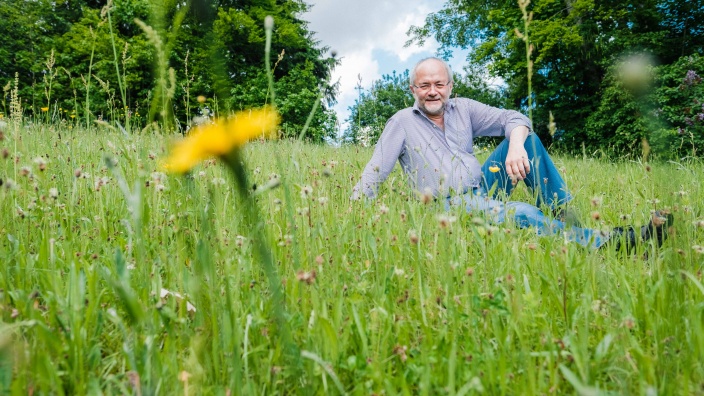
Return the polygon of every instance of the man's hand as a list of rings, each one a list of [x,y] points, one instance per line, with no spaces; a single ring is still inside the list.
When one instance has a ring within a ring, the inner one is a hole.
[[[509,148],[507,153],[505,165],[507,173],[510,178],[513,185],[514,185],[519,181],[525,179],[530,170],[530,162],[528,158],[527,152],[524,147],[525,140],[530,132],[525,126],[515,127],[511,132],[509,142]]]

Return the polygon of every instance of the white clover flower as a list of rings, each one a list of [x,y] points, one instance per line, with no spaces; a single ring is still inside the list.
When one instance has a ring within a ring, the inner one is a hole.
[[[446,228],[450,227],[450,225],[456,221],[456,217],[454,216],[449,216],[445,214],[441,214],[437,216],[438,223],[441,228]]]
[[[154,182],[159,183],[166,180],[167,176],[162,172],[152,172],[151,174],[151,178]]]
[[[46,169],[47,161],[42,157],[36,157],[33,161],[36,166],[37,164],[37,166],[40,171],[44,171]]]
[[[305,199],[313,194],[313,189],[311,186],[307,185],[306,185],[301,188],[301,196],[304,200]]]

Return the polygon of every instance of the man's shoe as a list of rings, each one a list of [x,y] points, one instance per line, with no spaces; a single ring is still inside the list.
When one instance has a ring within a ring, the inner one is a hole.
[[[662,245],[668,234],[668,228],[674,224],[674,216],[668,211],[656,211],[651,215],[651,219],[647,225],[640,227],[639,236],[636,231],[632,226],[623,227],[615,227],[611,233],[610,240],[615,240],[615,248],[618,252],[624,245],[627,253],[631,253],[638,243],[643,243],[655,238],[658,247]]]
[[[667,237],[669,229],[674,223],[674,216],[668,211],[655,211],[652,215],[649,224],[646,226],[642,227],[641,234],[644,242],[649,240],[655,237],[658,246],[661,246],[664,241]]]
[[[604,246],[611,245],[611,241],[615,241],[615,250],[619,251],[623,245],[625,248],[626,252],[630,253],[636,245],[637,241],[635,229],[631,225],[626,227],[615,227],[612,231],[608,242]]]

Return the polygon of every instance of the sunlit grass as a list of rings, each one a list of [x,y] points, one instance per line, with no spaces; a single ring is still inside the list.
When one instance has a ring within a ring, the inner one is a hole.
[[[703,244],[701,163],[605,163],[599,160],[559,157],[555,159],[575,195],[574,205],[588,225],[602,229],[626,223],[644,224],[651,209],[671,207],[677,220],[674,234],[661,249],[643,245],[632,258],[608,250],[595,252],[564,242],[560,236],[538,237],[533,230],[517,230],[509,224],[496,227],[460,210],[445,211],[441,203],[424,204],[408,191],[402,172],[392,173],[375,201],[350,202],[348,197],[372,149],[310,145],[288,141],[250,143],[244,153],[252,189],[264,219],[267,237],[283,286],[288,327],[301,359],[289,360],[278,336],[281,330],[272,317],[267,278],[256,258],[251,230],[229,174],[212,159],[199,165],[185,178],[162,174],[158,167],[171,139],[158,135],[127,136],[109,131],[90,132],[36,126],[6,132],[1,145],[9,154],[0,164],[0,259],[5,265],[0,277],[2,386],[14,393],[159,393],[305,393],[355,393],[467,394],[471,392],[529,394],[611,391],[618,393],[698,393],[704,384],[704,335],[702,317],[701,248]],[[137,242],[131,210],[114,174],[105,164],[104,156],[112,158],[129,188],[140,193],[142,239]],[[530,200],[526,189],[518,189],[515,199]],[[648,249],[650,259],[639,258]]]

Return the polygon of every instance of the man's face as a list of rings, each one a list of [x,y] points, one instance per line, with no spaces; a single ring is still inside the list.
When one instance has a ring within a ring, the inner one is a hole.
[[[429,116],[437,116],[443,114],[447,101],[451,94],[452,86],[446,69],[442,63],[436,60],[429,60],[420,64],[416,70],[416,79],[415,84],[410,87],[414,97],[418,104],[419,109]]]

